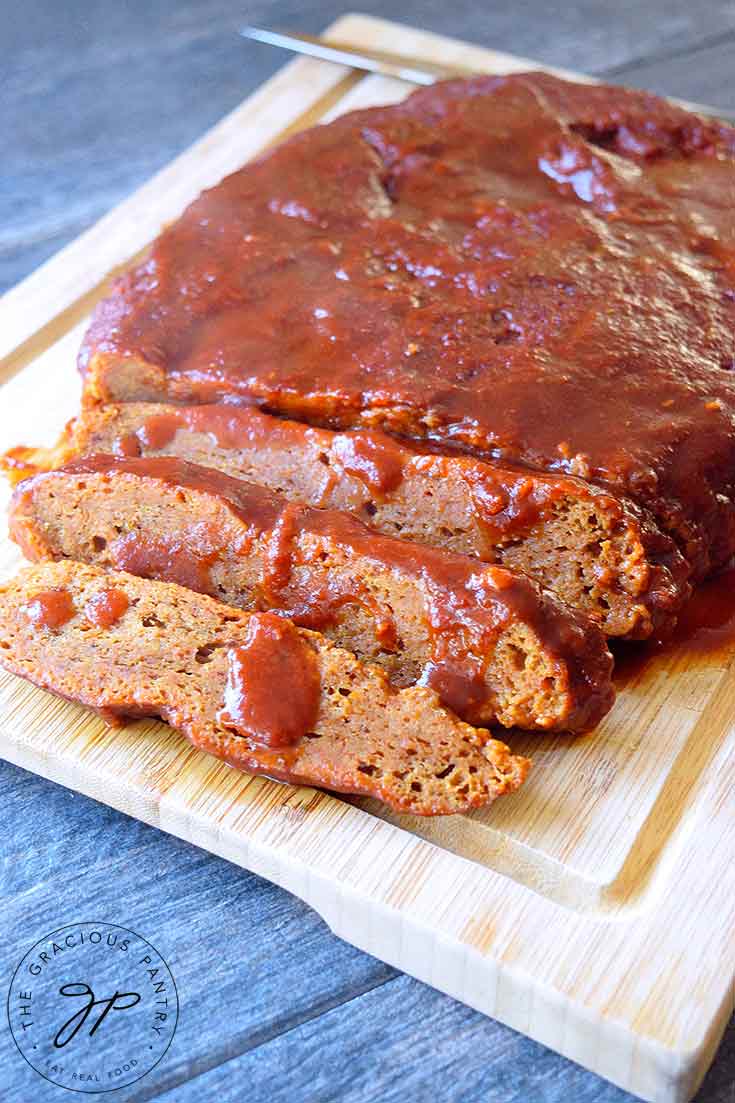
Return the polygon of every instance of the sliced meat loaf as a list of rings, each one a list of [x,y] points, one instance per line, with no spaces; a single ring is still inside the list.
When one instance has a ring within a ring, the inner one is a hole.
[[[268,613],[244,613],[178,586],[66,561],[31,567],[0,587],[0,665],[36,685],[103,712],[109,718],[159,716],[184,734],[193,745],[245,771],[343,792],[375,796],[397,810],[422,815],[447,814],[481,806],[521,785],[530,764],[485,732],[466,725],[442,708],[430,688],[395,689],[380,670],[368,667],[321,636]]]
[[[349,510],[379,531],[469,554],[525,572],[595,621],[607,635],[639,639],[668,632],[689,592],[688,567],[671,538],[663,534],[646,512],[577,478],[492,464],[461,454],[442,454],[392,438],[377,430],[340,433],[270,416],[253,408],[213,405],[187,407],[134,403],[87,409],[69,425],[58,445],[49,451],[15,448],[6,458],[6,467],[17,477],[58,466],[81,454],[106,453],[129,456],[175,456],[263,485],[307,504]]]
[[[381,664],[396,684],[427,683],[463,718],[476,722],[545,729],[583,730],[595,725],[612,705],[611,658],[602,633],[585,617],[569,609],[528,578],[471,557],[378,534],[347,513],[295,504],[265,488],[172,458],[120,458],[94,455],[25,481],[16,489],[11,509],[11,534],[30,559],[64,557],[177,582],[246,609],[274,609],[306,626],[320,629],[361,658]]]
[[[665,530],[675,534],[699,577],[728,560],[735,550],[735,127],[687,112],[649,93],[602,85],[577,84],[533,72],[450,81],[418,90],[401,103],[354,112],[297,134],[198,197],[97,308],[79,358],[87,401],[244,402],[329,428],[379,427],[395,434],[462,447],[484,456],[587,477],[651,509]]]

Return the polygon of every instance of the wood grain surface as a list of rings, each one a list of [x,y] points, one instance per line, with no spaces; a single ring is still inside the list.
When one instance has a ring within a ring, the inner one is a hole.
[[[183,1016],[170,1062],[146,1079],[131,1099],[240,1099],[246,1083],[251,1098],[328,1099],[577,1099],[624,1100],[625,1094],[548,1051],[335,940],[314,913],[265,881],[3,763],[0,780],[10,825],[2,851],[3,924],[0,965],[9,974],[25,948],[39,935],[100,905],[102,917],[140,929],[171,961],[182,991]],[[14,187],[1,193],[0,261],[8,284],[73,236],[234,105],[280,60],[264,49],[234,41],[230,30],[239,19],[292,23],[316,31],[338,11],[314,4],[297,12],[265,4],[244,11],[227,4],[163,6],[111,5],[66,5],[64,27],[43,4],[12,31],[0,94],[10,127],[9,177]],[[403,10],[404,20],[588,72],[612,71],[626,81],[728,106],[734,20],[729,5],[666,5],[666,14],[631,4],[612,9],[575,3],[556,13],[531,4],[511,12],[479,12],[468,4],[443,13],[425,4]],[[601,870],[582,840],[573,865],[575,901],[597,908],[606,885],[615,883],[637,830],[634,823],[610,824],[602,818],[596,827],[609,866]],[[687,691],[681,725],[667,729],[672,765],[678,756],[683,780],[706,764],[696,753],[681,760],[679,751],[692,745],[689,712],[693,693],[710,693],[723,668],[708,668]],[[4,1034],[0,1078],[4,1098],[58,1098],[17,1057]],[[707,1103],[731,1101],[735,1043],[731,1031],[699,1097]],[[53,408],[56,385],[43,361],[33,369],[35,394]],[[640,817],[654,808],[658,793],[642,782]],[[21,301],[10,345],[31,321]],[[1,395],[5,412],[13,403],[20,376]],[[126,243],[132,256],[145,241],[145,226]],[[487,852],[487,826],[477,819],[478,849]],[[63,340],[65,356],[78,341],[73,328]],[[316,98],[345,78],[337,69]],[[354,89],[353,98],[372,94],[365,81]],[[547,835],[542,852],[554,859],[553,839]],[[663,837],[657,828],[647,841],[654,850]],[[112,191],[103,190],[115,172],[120,174]],[[59,380],[58,402],[69,388]]]

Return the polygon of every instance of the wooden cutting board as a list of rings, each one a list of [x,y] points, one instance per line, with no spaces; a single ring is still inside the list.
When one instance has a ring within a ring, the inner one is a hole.
[[[676,1103],[691,1097],[710,1062],[734,1005],[735,959],[735,676],[735,602],[721,583],[698,600],[678,643],[657,655],[640,649],[623,657],[616,707],[595,734],[577,739],[516,735],[512,745],[535,758],[535,768],[525,790],[481,813],[431,822],[386,814],[369,804],[247,777],[195,751],[163,724],[142,722],[110,732],[96,716],[6,675],[0,676],[0,755],[255,871],[297,894],[317,910],[338,936],[527,1034],[645,1099]],[[104,292],[109,275],[128,263],[198,192],[290,132],[355,107],[398,100],[408,85],[301,58],[292,62],[181,157],[0,301],[0,449],[19,442],[50,443],[79,400],[75,356],[90,308]],[[348,15],[328,32],[341,40],[498,73],[533,67],[535,63],[360,15]],[[21,557],[4,536],[0,540],[0,578],[15,572]]]

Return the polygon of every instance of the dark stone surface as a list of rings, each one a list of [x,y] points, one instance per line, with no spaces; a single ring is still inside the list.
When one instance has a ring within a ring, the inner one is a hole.
[[[179,987],[182,1018],[167,1060],[130,1091],[116,1092],[110,1099],[188,1101],[404,1101],[516,1103],[621,1103],[632,1098],[557,1055],[338,941],[304,904],[251,874],[10,765],[0,763],[0,797],[7,826],[0,848],[0,977],[5,986],[26,949],[48,930],[79,918],[96,918],[130,926],[151,940],[169,961]],[[318,31],[344,10],[338,3],[315,0],[289,4],[202,0],[115,2],[111,0],[4,0],[0,39],[0,132],[3,138],[0,184],[0,286],[11,286],[103,214],[237,104],[285,60],[279,52],[240,39],[234,32],[240,22],[262,22]],[[729,0],[622,0],[614,5],[588,0],[557,4],[532,0],[503,4],[404,2],[403,6],[365,0],[360,9],[564,66],[735,110],[735,9]],[[23,1064],[5,1028],[0,1034],[0,1098],[9,1103],[67,1098]],[[732,1025],[703,1088],[699,1103],[734,1103],[735,1029]]]

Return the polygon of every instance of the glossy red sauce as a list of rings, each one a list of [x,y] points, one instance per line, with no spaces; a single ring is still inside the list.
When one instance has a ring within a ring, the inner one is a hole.
[[[673,655],[689,655],[694,663],[726,658],[730,653],[735,653],[735,568],[730,568],[701,584],[683,610],[673,635],[662,644],[652,643],[617,647],[615,653],[615,680],[617,685],[622,686],[635,681],[649,665],[666,660]]]
[[[138,430],[136,434],[141,444],[146,448],[152,450],[158,450],[165,447],[173,439],[180,425],[179,419],[168,413],[150,415]]]
[[[316,424],[342,428],[364,426],[597,480],[650,506],[668,531],[677,531],[700,575],[735,548],[735,432],[735,222],[735,128],[694,116],[649,94],[604,86],[575,85],[536,73],[450,82],[418,91],[401,104],[361,111],[300,134],[199,197],[157,240],[148,259],[119,281],[114,295],[98,308],[79,361],[94,393],[113,398],[170,398],[177,402],[248,402]],[[121,356],[152,368],[139,391],[116,369]]]
[[[726,647],[735,647],[735,568],[730,568],[700,586],[680,617],[671,645],[693,652],[710,652]]]
[[[113,443],[112,449],[115,455],[126,458],[137,457],[141,455],[141,448],[138,436],[134,433],[128,433],[117,438]]]
[[[290,580],[293,564],[294,542],[300,530],[300,519],[304,507],[290,502],[284,502],[281,506],[276,520],[270,531],[266,552],[263,579],[263,589],[266,596],[272,599],[283,590]],[[267,500],[270,496],[267,491],[265,496]]]
[[[221,405],[203,405],[191,407],[164,407],[162,411],[148,413],[133,430],[117,436],[112,443],[112,451],[118,456],[133,457],[150,452],[166,451],[180,430],[208,435],[214,444],[221,449],[248,451],[261,448],[267,450],[276,446],[306,449],[316,460],[321,447],[337,470],[359,479],[372,494],[387,495],[401,483],[405,464],[411,459],[411,452],[387,435],[379,431],[370,431],[333,434],[308,428],[299,423],[272,417],[253,408],[234,408]]]
[[[223,708],[218,716],[219,722],[255,742],[272,748],[287,747],[294,744],[315,726],[319,709],[321,682],[317,661],[313,650],[289,621],[271,613],[255,613],[250,618],[243,644],[228,650],[228,673]]]
[[[129,607],[129,600],[127,596],[122,590],[113,587],[101,591],[88,601],[84,608],[84,616],[95,626],[107,629],[114,626],[122,617]]]
[[[527,532],[540,521],[552,513],[554,504],[564,498],[568,490],[563,481],[558,483],[529,474],[525,475],[506,471],[500,472],[493,479],[493,470],[489,465],[466,463],[462,469],[462,476],[470,491],[474,507],[490,539],[501,541],[517,533]],[[614,506],[613,499],[607,499],[604,506],[609,513]],[[582,498],[581,490],[569,497]]]
[[[212,593],[210,568],[222,553],[222,544],[206,536],[197,535],[195,525],[174,538],[138,530],[129,532],[111,543],[108,550],[112,565],[116,568],[142,577],[170,581],[202,593]]]
[[[437,661],[431,660],[426,664],[421,681],[435,691],[444,705],[461,717],[480,715],[488,701],[488,690],[485,678],[484,665],[481,661],[468,656],[462,661],[444,659]]]
[[[167,406],[146,415],[135,429],[118,437],[115,442],[114,453],[123,456],[138,456],[144,451],[165,450],[180,430],[208,435],[214,445],[223,449],[250,448],[269,443],[275,438],[287,441],[292,432],[304,433],[302,426],[272,418],[256,409],[205,404],[201,406]]]
[[[331,444],[331,455],[337,460],[340,467],[349,475],[355,476],[365,483],[369,489],[379,496],[388,494],[401,483],[408,454],[384,433],[374,431],[369,432],[346,433],[334,435]]]
[[[54,630],[62,627],[75,616],[76,610],[72,596],[67,590],[58,589],[39,592],[25,607],[25,613],[31,623],[36,627],[41,627]]]
[[[390,651],[395,649],[397,638],[396,626],[390,607],[380,603],[357,577],[348,578],[320,569],[316,563],[307,585],[295,586],[293,582],[294,568],[305,560],[298,554],[298,540],[301,533],[310,530],[308,520],[313,511],[302,505],[280,500],[281,512],[267,539],[262,585],[263,595],[272,606],[280,609],[298,624],[316,630],[335,625],[341,609],[348,605],[358,605],[367,610],[373,617],[376,638],[384,650]],[[269,491],[263,493],[270,498]]]

